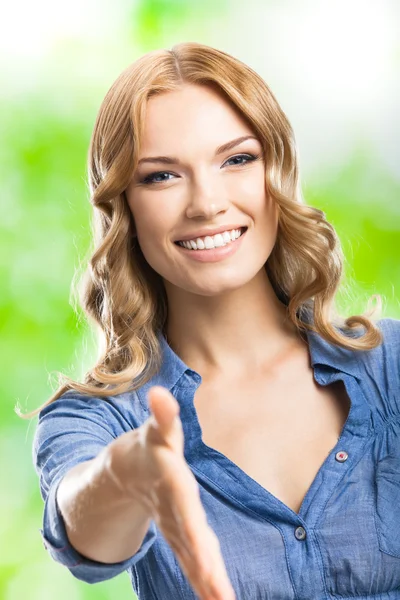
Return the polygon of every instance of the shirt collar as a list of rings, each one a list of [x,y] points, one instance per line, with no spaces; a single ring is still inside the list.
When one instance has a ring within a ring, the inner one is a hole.
[[[312,331],[306,330],[304,334],[308,342],[310,361],[312,366],[318,375],[322,375],[326,373],[326,369],[343,372],[353,376],[359,379],[359,370],[358,365],[357,352],[337,346],[326,341],[317,333]],[[181,379],[185,380],[185,375],[199,383],[202,379],[199,373],[188,367],[169,345],[163,333],[160,330],[157,335],[160,343],[162,354],[162,362],[159,371],[147,382],[140,389],[140,394],[142,398],[146,398],[147,391],[153,386],[160,385],[171,391]],[[352,337],[351,333],[347,333],[348,337]],[[335,326],[339,330],[342,328]]]
[[[327,367],[336,371],[343,372],[355,377],[359,379],[360,375],[357,352],[348,348],[343,348],[327,341],[317,332],[307,330],[306,335],[308,343],[311,365],[318,373],[322,368]],[[335,325],[335,329],[344,334],[344,329]],[[347,337],[353,337],[353,332],[347,332]]]
[[[191,369],[183,361],[174,351],[169,345],[162,331],[158,331],[157,336],[160,344],[162,355],[161,366],[158,372],[148,381],[141,386],[138,390],[139,395],[143,400],[147,397],[147,393],[150,388],[156,385],[159,385],[166,388],[170,391],[186,373],[191,373],[193,378],[201,383],[201,376],[195,371]],[[145,403],[147,406],[147,401]]]

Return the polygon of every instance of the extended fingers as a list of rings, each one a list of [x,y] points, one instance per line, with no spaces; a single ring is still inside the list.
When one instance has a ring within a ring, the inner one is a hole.
[[[235,598],[225,567],[218,539],[208,523],[205,511],[201,501],[197,482],[190,470],[185,470],[180,473],[176,473],[172,485],[166,485],[162,495],[164,502],[158,507],[157,516],[159,526],[168,542],[179,560],[182,570],[201,600],[230,600]]]

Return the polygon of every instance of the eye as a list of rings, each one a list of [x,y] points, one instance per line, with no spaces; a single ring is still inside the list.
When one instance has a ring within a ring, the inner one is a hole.
[[[146,185],[150,185],[165,182],[170,180],[165,178],[161,179],[157,180],[155,179],[158,178],[162,175],[173,175],[172,173],[168,172],[157,172],[149,174],[140,182]]]
[[[242,166],[259,158],[258,156],[251,154],[239,154],[232,157],[225,162],[229,162],[233,160],[240,159],[244,160],[246,162],[241,162],[237,163],[237,162],[232,166]]]

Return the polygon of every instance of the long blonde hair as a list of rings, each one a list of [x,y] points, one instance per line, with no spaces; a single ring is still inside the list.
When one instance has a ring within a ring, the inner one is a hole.
[[[80,304],[87,318],[98,329],[100,356],[80,383],[59,372],[59,388],[43,405],[25,415],[17,408],[16,413],[23,418],[30,418],[69,389],[91,396],[106,397],[137,389],[158,371],[162,359],[157,332],[165,329],[167,317],[167,300],[161,277],[146,262],[136,238],[133,217],[126,200],[125,191],[137,166],[147,101],[151,96],[175,90],[184,83],[217,86],[245,117],[261,141],[265,155],[265,172],[266,190],[279,206],[279,218],[277,240],[265,267],[274,291],[288,309],[288,317],[301,330],[313,330],[329,342],[354,350],[369,350],[382,343],[382,334],[371,318],[373,312],[341,319],[336,311],[335,296],[341,283],[344,256],[336,232],[321,210],[306,205],[302,197],[295,140],[291,125],[265,81],[247,65],[223,51],[197,43],[181,43],[172,48],[152,51],[142,56],[122,72],[106,94],[98,113],[90,143],[88,158],[90,201],[93,206],[93,247],[86,271],[76,289]],[[363,335],[347,336],[345,332],[365,327]]]

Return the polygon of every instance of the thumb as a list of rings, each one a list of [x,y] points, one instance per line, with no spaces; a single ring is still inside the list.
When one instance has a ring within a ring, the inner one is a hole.
[[[160,433],[165,440],[172,442],[176,435],[177,430],[182,431],[182,425],[180,419],[180,408],[179,404],[173,395],[165,388],[161,386],[153,386],[148,392],[148,396],[150,409],[154,417]]]

